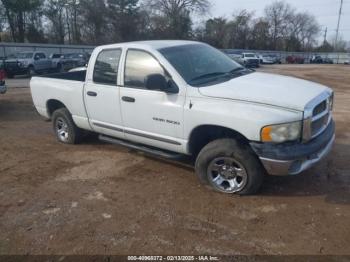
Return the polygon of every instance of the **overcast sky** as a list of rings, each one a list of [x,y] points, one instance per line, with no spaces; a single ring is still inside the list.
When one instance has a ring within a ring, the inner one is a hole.
[[[313,14],[317,19],[323,30],[328,26],[328,40],[331,40],[335,35],[340,4],[340,0],[285,0],[299,11],[307,11]],[[257,17],[263,15],[264,9],[266,5],[271,4],[275,0],[210,0],[213,4],[211,11],[211,16],[223,16],[230,18],[235,10],[247,9],[249,11],[254,11]],[[340,32],[344,40],[350,41],[350,0],[344,0],[341,22],[340,27]],[[320,39],[323,39],[323,32],[321,37],[320,35]]]

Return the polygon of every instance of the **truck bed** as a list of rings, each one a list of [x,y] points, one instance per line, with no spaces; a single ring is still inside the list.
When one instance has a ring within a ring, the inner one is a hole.
[[[59,73],[51,74],[43,76],[41,77],[48,78],[52,78],[56,79],[67,80],[76,81],[85,82],[86,74],[86,70],[83,70],[81,71],[67,72],[63,73]]]
[[[79,118],[87,118],[85,109],[83,93],[85,82],[86,71],[77,71],[75,72],[62,73],[39,76],[32,77],[30,84],[31,92],[34,104],[40,115],[49,118],[51,118],[47,109],[49,101],[58,101],[66,107],[72,115],[73,119],[79,116]]]

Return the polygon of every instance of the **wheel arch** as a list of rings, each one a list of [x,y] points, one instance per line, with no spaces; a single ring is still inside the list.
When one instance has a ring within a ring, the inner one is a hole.
[[[53,112],[61,108],[65,108],[69,111],[65,104],[60,101],[56,99],[49,99],[46,104],[47,112],[50,119],[51,119]]]
[[[189,137],[188,150],[190,154],[196,157],[203,147],[209,143],[217,139],[224,138],[232,138],[237,140],[243,144],[249,144],[249,140],[245,136],[239,132],[233,129],[222,126],[216,125],[201,125],[194,128],[191,132]]]

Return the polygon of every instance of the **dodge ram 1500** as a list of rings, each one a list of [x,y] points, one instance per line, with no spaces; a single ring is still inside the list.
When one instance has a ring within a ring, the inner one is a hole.
[[[271,175],[296,175],[317,163],[330,152],[335,139],[335,125],[332,119],[333,93],[331,89],[320,84],[285,76],[256,72],[243,67],[218,50],[206,44],[188,41],[147,41],[116,44],[98,47],[93,52],[86,70],[41,77],[33,77],[30,84],[33,101],[38,112],[43,116],[52,120],[55,133],[59,142],[71,144],[80,142],[84,131],[91,131],[100,134],[99,138],[104,141],[127,146],[165,157],[174,158],[185,155],[191,155],[195,161],[195,171],[202,182],[223,193],[251,194],[256,193],[262,183],[265,172]]]

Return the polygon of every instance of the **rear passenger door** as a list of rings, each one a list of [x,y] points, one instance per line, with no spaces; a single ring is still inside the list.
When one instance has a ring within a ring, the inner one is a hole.
[[[120,89],[117,85],[117,81],[119,69],[119,63],[122,52],[122,49],[105,49],[99,53],[95,62],[92,79],[87,79],[85,85],[84,90],[85,104],[89,118],[90,124],[94,131],[108,135],[123,138],[124,134],[123,131],[120,106]]]

